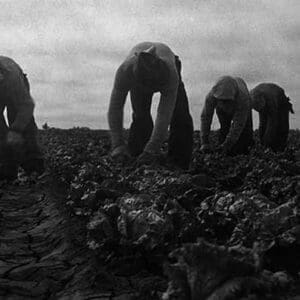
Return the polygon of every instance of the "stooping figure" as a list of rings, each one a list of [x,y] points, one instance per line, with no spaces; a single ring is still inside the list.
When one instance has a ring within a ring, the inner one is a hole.
[[[218,119],[220,123],[219,138],[220,147],[221,151],[230,155],[243,154],[247,154],[251,145],[253,144],[253,139],[252,116],[251,111],[250,96],[245,82],[240,78],[225,76],[218,80],[206,97],[204,107],[201,116],[201,150],[206,151],[210,149],[209,142],[209,137],[212,120],[215,108]]]
[[[30,86],[27,78],[18,64],[8,57],[0,56],[0,107],[1,111],[0,118],[0,180],[6,179],[11,180],[16,179],[19,163],[28,174],[35,171],[41,174],[44,170],[44,161],[40,150],[37,143],[37,127],[33,117],[34,103],[30,93]],[[6,122],[4,115],[5,107],[7,112],[8,125]]]
[[[278,85],[271,83],[261,83],[250,91],[252,106],[259,114],[259,136],[261,143],[265,146],[269,147],[274,151],[283,151],[286,147],[289,130],[289,113],[294,113],[290,99],[285,94],[284,90]]]
[[[168,156],[171,162],[184,169],[188,168],[191,159],[193,143],[193,122],[189,110],[188,100],[183,82],[181,76],[181,63],[179,59],[168,46],[162,43],[144,42],[137,45],[132,49],[127,57],[117,70],[109,106],[108,119],[111,132],[112,146],[112,156],[116,158],[129,155],[137,157],[140,163],[149,163],[160,153],[161,147],[167,136],[168,132],[168,128],[170,125],[170,133],[168,143]],[[133,113],[128,140],[128,144],[125,143],[123,135],[123,114],[125,101],[129,91],[130,93]],[[160,91],[160,99],[157,111],[157,116],[153,127],[151,114],[151,106],[153,94]]]

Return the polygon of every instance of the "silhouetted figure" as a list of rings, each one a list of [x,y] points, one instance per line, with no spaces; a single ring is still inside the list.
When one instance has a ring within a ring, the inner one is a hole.
[[[35,171],[41,174],[44,170],[44,161],[40,150],[37,143],[37,127],[35,123],[33,115],[34,107],[34,103],[30,93],[30,86],[27,78],[18,64],[8,57],[0,56],[0,107],[1,111],[0,118],[0,180],[4,179],[11,180],[16,179],[19,163],[27,173],[31,173]],[[6,107],[7,112],[8,126],[3,114]]]
[[[44,123],[42,127],[44,131],[45,130],[48,130],[50,128],[47,122],[45,123]]]
[[[207,95],[201,117],[201,141],[202,145],[201,150],[206,151],[209,147],[209,137],[212,120],[215,108],[218,119],[220,123],[219,138],[220,147],[222,151],[231,155],[242,154],[246,154],[249,152],[249,148],[253,143],[253,139],[252,116],[250,102],[250,96],[245,82],[240,78],[236,78],[228,76],[225,76],[220,78]]]
[[[282,151],[286,148],[289,129],[289,113],[294,113],[290,99],[285,94],[284,90],[278,85],[271,83],[263,83],[260,84],[250,91],[252,106],[259,114],[259,135],[261,143],[266,146],[271,148],[274,151]]]
[[[170,126],[169,146],[168,155],[171,161],[182,168],[188,168],[192,154],[193,140],[193,122],[189,110],[187,95],[181,77],[181,63],[179,59],[167,45],[160,43],[144,42],[135,46],[121,65],[116,72],[114,85],[111,96],[108,117],[109,125],[111,130],[112,146],[112,156],[116,158],[125,157],[129,155],[138,156],[139,163],[146,163],[151,162],[160,151],[162,144],[166,138],[168,133],[168,127]],[[127,147],[123,137],[123,113],[125,101],[130,90],[131,101],[133,112],[132,116],[133,120],[130,129],[128,143]],[[151,115],[151,109],[152,97],[155,92],[160,92],[161,95],[154,127]]]

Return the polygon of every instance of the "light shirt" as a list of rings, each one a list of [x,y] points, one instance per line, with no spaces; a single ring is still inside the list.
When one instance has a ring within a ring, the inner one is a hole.
[[[166,84],[157,90],[151,92],[160,92],[161,95],[157,112],[157,115],[151,137],[145,147],[144,151],[152,153],[156,153],[160,151],[161,146],[167,136],[168,131],[176,101],[179,78],[175,62],[175,55],[167,45],[160,43],[148,42],[144,42],[135,46],[129,53],[125,60],[119,67],[116,73],[113,88],[111,95],[108,116],[109,127],[111,131],[112,145],[112,149],[124,144],[123,129],[123,122],[124,106],[128,92],[137,85],[134,75],[134,69],[137,63],[137,56],[141,51],[146,51],[152,47],[154,47],[155,55],[165,62],[169,70],[169,78]]]
[[[230,99],[235,101],[235,107],[232,118],[232,123],[228,134],[223,144],[224,148],[231,149],[235,145],[239,138],[245,126],[250,113],[251,113],[250,98],[249,92],[246,84],[243,79],[236,77],[225,76],[220,78],[206,97],[204,107],[201,116],[201,144],[209,144],[209,135],[213,116],[215,108],[216,108],[218,99]],[[218,98],[217,100],[216,95]]]

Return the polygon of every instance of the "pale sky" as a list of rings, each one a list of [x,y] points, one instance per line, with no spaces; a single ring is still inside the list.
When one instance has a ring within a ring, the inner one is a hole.
[[[200,115],[206,95],[218,77],[224,75],[241,76],[246,82],[249,89],[262,82],[273,82],[282,86],[293,102],[296,114],[291,116],[291,128],[300,128],[300,37],[300,0],[212,0],[99,0],[95,1],[83,0],[25,0],[0,0],[0,54],[13,58],[28,75],[36,105],[35,115],[39,126],[46,122],[53,127],[69,128],[75,126],[85,126],[93,128],[108,128],[106,115],[115,72],[133,46],[142,41],[164,42],[181,58],[183,80],[185,84],[196,129],[200,129]],[[130,120],[130,99],[126,101],[125,124],[127,128]],[[154,97],[154,112],[157,105],[157,97]],[[217,129],[219,125],[215,122],[212,127]],[[254,111],[253,115],[257,120],[257,115]]]

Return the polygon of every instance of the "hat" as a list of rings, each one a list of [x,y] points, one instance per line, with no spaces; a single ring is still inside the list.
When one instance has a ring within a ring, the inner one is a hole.
[[[152,86],[152,85],[159,86],[164,85],[168,81],[169,77],[169,70],[167,64],[155,54],[155,47],[153,46],[148,49],[139,53],[138,55],[136,73],[137,80],[138,80],[144,84]]]
[[[212,93],[213,97],[220,100],[234,100],[237,93],[237,85],[234,79],[233,78],[228,76],[223,76],[225,77],[220,78],[214,87],[213,86]]]

